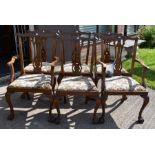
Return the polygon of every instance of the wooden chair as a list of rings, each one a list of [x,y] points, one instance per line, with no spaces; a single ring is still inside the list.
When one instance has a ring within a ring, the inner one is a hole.
[[[51,64],[50,62],[47,62],[47,52],[51,52],[52,53],[51,57],[51,61],[52,61],[54,56],[56,55],[60,57],[59,53],[56,52],[58,52],[56,47],[59,46],[58,40],[51,40],[52,51],[48,51],[48,49],[45,49],[46,45],[48,41],[47,37],[42,37],[42,49],[41,53],[42,57],[42,67],[41,69],[42,73],[46,74],[50,74]],[[35,32],[30,32],[30,34],[26,34],[22,35],[23,45],[24,43],[24,39],[27,44],[28,44],[29,48],[29,54],[31,63],[29,65],[25,66],[23,61],[20,61],[21,65],[21,72],[24,73],[30,74],[34,73],[34,69],[33,65],[34,59],[32,53],[33,48],[31,44],[32,44],[32,34],[35,35],[43,35],[49,33],[56,34],[54,33],[50,32],[43,31],[45,32],[39,31],[33,31]],[[81,36],[80,45],[81,43],[81,52],[83,47],[84,48],[87,50],[86,58],[86,62],[87,63],[83,64],[83,69],[82,73],[86,74],[89,72],[88,61],[90,45],[90,33],[82,32],[76,32],[77,34]],[[65,54],[64,57],[64,70],[67,74],[71,74],[72,72],[72,63],[70,62],[65,61]],[[59,74],[61,71],[61,65],[59,64],[58,63],[55,67],[55,71],[54,69],[55,74]],[[59,31],[56,33],[58,35],[64,35],[68,37],[71,34],[69,33],[64,33],[60,31]],[[63,52],[64,54],[67,49],[64,48],[64,43],[63,45],[63,50],[66,50],[64,51]],[[86,45],[83,43],[86,42]]]
[[[115,62],[117,55],[117,54],[116,50],[115,45],[117,42],[116,38],[120,36],[122,36],[122,34],[106,33],[105,35],[104,33],[96,34],[94,33],[95,36],[98,43],[95,45],[97,46],[96,51],[96,58],[94,59],[100,59],[100,61],[104,63],[106,67],[106,77],[110,77],[114,75]],[[102,65],[96,61],[96,80],[96,85],[98,81],[102,76]],[[123,67],[122,69],[122,74],[127,72]]]
[[[14,117],[14,111],[13,106],[11,100],[11,95],[14,93],[18,92],[22,92],[27,95],[28,95],[29,92],[38,93],[43,93],[47,95],[49,99],[50,103],[51,106],[52,104],[55,108],[56,107],[58,113],[58,117],[60,117],[60,111],[58,105],[59,104],[53,103],[53,96],[56,80],[54,76],[54,67],[56,64],[58,60],[56,56],[55,58],[56,59],[52,61],[51,66],[51,70],[50,74],[43,74],[42,71],[42,50],[43,50],[42,46],[42,42],[45,37],[51,37],[56,39],[56,34],[55,36],[50,34],[51,35],[32,35],[31,33],[32,44],[34,51],[32,51],[36,54],[34,59],[35,61],[33,62],[34,72],[30,74],[31,73],[27,74],[24,71],[23,63],[21,63],[22,73],[20,77],[19,77],[15,80],[7,87],[7,91],[5,95],[6,96],[6,100],[10,109],[10,114],[8,117],[9,120],[12,120]],[[22,35],[18,35],[19,39],[19,48],[20,60],[23,61],[23,54],[22,39]],[[12,66],[11,69],[12,74],[14,74],[13,63],[8,64]]]
[[[62,52],[60,59],[61,65],[61,71],[59,76],[58,85],[56,89],[55,90],[54,103],[55,101],[58,105],[59,103],[59,98],[62,96],[72,95],[73,96],[83,96],[87,97],[90,96],[95,98],[96,100],[96,105],[101,105],[101,103],[99,97],[99,91],[95,84],[93,80],[93,70],[92,66],[93,62],[94,52],[92,52],[91,59],[91,64],[89,70],[90,70],[89,74],[86,74],[82,72],[83,66],[81,62],[81,51],[80,40],[82,39],[80,35],[76,33],[72,33],[69,39],[71,41],[72,53],[72,67],[70,72],[65,72],[64,67],[64,46],[64,42],[66,38],[62,35],[60,38],[62,42],[60,45],[61,46],[60,48]],[[96,117],[96,111],[95,109],[93,116],[93,123]],[[52,106],[49,114],[51,117],[51,121],[53,121],[52,116]],[[93,49],[94,51],[94,46]]]
[[[142,97],[144,101],[142,106],[139,112],[138,119],[137,123],[143,123],[144,121],[144,119],[142,117],[142,113],[149,101],[148,91],[146,90],[145,79],[145,75],[147,70],[149,69],[143,62],[136,58],[136,54],[138,38],[137,37],[117,36],[111,36],[109,37],[105,36],[107,37],[102,37],[102,40],[105,41],[108,39],[109,40],[112,42],[115,49],[116,55],[114,63],[114,71],[113,76],[109,77],[106,77],[105,69],[106,65],[106,64],[100,61],[100,62],[102,65],[102,74],[101,80],[102,78],[101,91],[102,113],[102,115],[99,120],[99,122],[104,122],[105,108],[105,104],[107,99],[109,95],[120,95],[124,96],[123,101],[126,99],[126,95],[137,95]],[[134,43],[132,54],[131,68],[129,73],[123,73],[122,75],[122,53],[124,45],[127,40],[132,40]],[[132,78],[134,67],[135,62],[137,62],[141,64],[142,66],[142,81],[140,85],[136,80],[135,80]],[[96,71],[96,75],[98,79],[98,74]]]
[[[66,41],[68,41],[70,45],[70,47],[73,51],[74,45],[73,41],[75,38],[73,37],[79,37],[79,51],[80,51],[79,55],[82,67],[82,69],[81,74],[86,75],[91,73],[90,68],[92,69],[93,66],[89,67],[89,66],[88,62],[90,53],[89,53],[90,51],[91,33],[87,32],[80,32],[78,31],[74,33],[66,33],[59,31],[59,35],[63,38],[66,38],[62,40],[62,51],[61,56],[58,56],[62,58],[61,62],[63,62],[63,66],[65,75],[69,75],[69,76],[73,74],[74,76],[74,73],[72,71],[72,60],[68,61],[66,61],[66,55],[68,51],[67,47],[65,50],[65,45]],[[81,55],[83,51],[83,49],[86,50],[86,55],[85,62],[82,62]],[[61,64],[59,64],[59,68],[60,68],[59,70],[55,68],[55,69],[60,76],[59,72],[60,74],[61,72]],[[53,55],[57,55],[56,53]]]
[[[24,48],[23,43],[24,45],[25,41],[28,47],[29,56],[30,60],[30,65],[29,63],[26,67],[24,64],[23,57],[21,61],[20,60],[21,68],[21,73],[32,74],[36,72],[36,70],[34,68],[34,64],[36,60],[34,51],[39,49],[34,49],[37,48],[33,43],[35,38],[34,36],[41,36],[41,42],[40,40],[41,46],[41,72],[45,74],[50,74],[51,72],[51,63],[53,60],[55,55],[53,53],[55,53],[56,48],[57,44],[57,39],[54,38],[56,37],[52,37],[56,35],[56,33],[45,31],[34,31],[26,34],[20,35],[22,34],[19,34],[17,35],[22,37],[22,49],[24,52]],[[52,53],[51,56],[51,57],[50,61],[47,61],[47,52]],[[48,47],[48,45],[51,45],[51,47]]]

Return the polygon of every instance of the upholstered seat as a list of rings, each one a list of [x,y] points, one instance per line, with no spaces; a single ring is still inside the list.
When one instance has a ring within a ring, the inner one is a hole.
[[[64,77],[61,81],[61,82],[58,87],[57,90],[58,91],[67,91],[78,92],[82,92],[91,91],[98,92],[98,90],[93,81],[90,77],[80,76],[74,76],[70,77]]]
[[[114,77],[106,78],[105,81],[105,87],[106,91],[145,91],[145,88],[132,78],[131,77],[123,76],[112,76]]]
[[[107,63],[109,64],[105,64],[106,68],[106,71],[105,72],[107,76],[112,76],[114,72],[114,64],[112,63]],[[97,74],[101,74],[102,72],[102,68],[101,64],[97,64],[96,68],[97,66]]]
[[[42,62],[41,72],[42,71],[44,73],[50,74],[51,70],[51,63],[46,62]],[[72,71],[72,63],[66,63],[64,66],[64,72],[69,73],[73,72]],[[33,64],[30,64],[24,68],[25,72],[28,73],[33,73],[34,71],[34,69]],[[84,64],[82,64],[82,73],[90,73],[90,69],[88,65]],[[60,65],[56,65],[54,69],[54,73],[57,74],[61,72],[61,67]]]
[[[67,63],[69,64],[65,64],[64,67],[64,72],[68,73],[72,72],[72,63]],[[88,65],[84,64],[82,64],[82,69],[81,73],[90,73],[90,67]]]
[[[18,78],[9,85],[8,88],[23,89],[41,89],[52,90],[51,81],[51,77],[50,75],[38,74],[31,74],[27,75],[23,75]]]
[[[50,74],[51,72],[51,63],[47,62],[42,62],[41,72],[42,71],[44,73]],[[34,68],[32,63],[30,64],[24,68],[24,71],[27,73],[34,73]],[[60,66],[55,66],[54,71],[55,69],[56,74],[58,72],[60,72]]]
[[[114,72],[114,63],[106,63],[108,64],[105,63],[106,70],[105,73],[107,77],[109,77],[113,76]],[[101,74],[102,72],[102,68],[101,64],[97,64],[96,68],[97,66],[97,74]],[[123,67],[121,71],[123,75],[123,73],[124,73],[128,73],[127,72]]]

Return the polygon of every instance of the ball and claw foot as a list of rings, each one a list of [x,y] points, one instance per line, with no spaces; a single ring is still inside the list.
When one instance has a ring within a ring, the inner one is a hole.
[[[92,124],[97,124],[96,118],[93,118],[92,120]]]
[[[26,97],[29,101],[31,99],[29,93],[22,93],[21,95],[21,99],[26,99]]]
[[[139,117],[137,123],[139,124],[143,124],[144,120],[143,117]]]
[[[127,100],[127,96],[123,96],[121,100],[122,102],[126,100]]]
[[[14,115],[13,114],[9,114],[11,115],[8,115],[7,119],[9,120],[13,120],[14,119]]]
[[[25,93],[22,93],[20,97],[22,98],[20,99],[25,99]]]
[[[56,117],[52,116],[54,117],[49,117],[48,122],[56,124],[60,124],[60,118],[58,117]]]
[[[98,124],[100,124],[104,123],[104,117],[101,116],[98,121]]]
[[[92,123],[95,124],[100,124],[104,123],[104,117],[101,116],[99,119],[96,119],[96,118],[92,120]]]

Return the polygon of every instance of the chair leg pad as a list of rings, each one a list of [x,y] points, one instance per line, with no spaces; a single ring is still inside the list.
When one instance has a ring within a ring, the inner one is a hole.
[[[139,124],[143,124],[144,120],[142,117],[138,118],[137,124],[138,123]]]
[[[6,118],[9,120],[13,120],[14,119],[14,115],[12,114],[11,114]]]

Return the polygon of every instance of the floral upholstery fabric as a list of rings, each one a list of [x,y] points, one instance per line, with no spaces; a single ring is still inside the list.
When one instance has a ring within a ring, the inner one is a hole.
[[[51,63],[46,62],[42,62],[42,66],[41,71],[45,73],[50,73],[51,69]],[[33,64],[29,64],[29,65],[24,68],[24,69],[26,73],[30,73],[34,72],[34,69]]]
[[[105,81],[105,85],[106,91],[145,91],[145,88],[142,86],[136,81],[132,78],[131,77],[123,76],[113,76],[115,77],[106,78]]]
[[[72,72],[72,63],[67,63],[69,64],[65,64],[64,67],[64,72],[68,73],[66,72]],[[82,64],[82,71],[80,72],[85,73],[90,73],[90,67],[89,69],[88,65],[84,64]]]
[[[114,64],[112,63],[107,63],[109,64],[105,64],[106,68],[106,70],[105,73],[106,71],[106,76],[109,77],[113,76],[114,72]],[[100,74],[101,74],[102,70],[102,68],[101,64],[98,64],[97,67],[97,73]],[[123,67],[121,71],[123,73],[127,73],[127,72]]]
[[[112,76],[114,72],[114,64],[112,63],[107,63],[109,64],[105,64],[106,70],[107,71],[105,71],[107,76]],[[97,64],[97,73],[100,74],[102,73],[102,65],[101,64]]]
[[[32,75],[28,74],[30,75],[25,75],[21,76],[11,83],[8,87],[11,88],[30,88],[34,89],[32,88],[37,89],[35,88],[42,89],[47,89],[51,90],[52,89],[51,82],[51,77],[50,75],[38,74],[30,74]]]
[[[51,63],[46,62],[42,62],[42,66],[41,70],[43,73],[47,73],[50,74],[51,70]],[[64,65],[64,70],[66,73],[70,72],[68,73],[72,72],[72,63],[68,63]],[[34,71],[34,69],[33,64],[30,64],[24,68],[25,72],[28,73],[33,73]],[[89,67],[85,64],[83,64],[82,67],[82,73],[89,73],[90,71]],[[62,66],[58,65],[56,67],[55,65],[54,72],[55,73],[57,74],[61,72],[61,67]]]
[[[72,77],[64,77],[59,85],[57,89],[59,90],[57,91],[79,91],[83,92],[88,91],[98,91],[98,90],[91,78],[82,76],[74,76]]]

